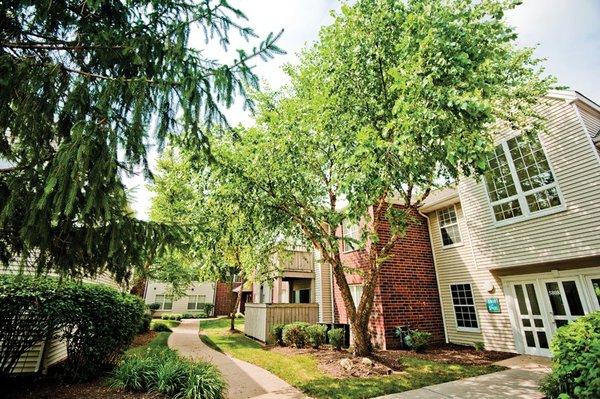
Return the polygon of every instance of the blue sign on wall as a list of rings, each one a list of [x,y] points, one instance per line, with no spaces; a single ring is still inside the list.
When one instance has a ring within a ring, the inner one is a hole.
[[[498,298],[488,298],[486,301],[486,306],[489,313],[501,313],[500,303]]]

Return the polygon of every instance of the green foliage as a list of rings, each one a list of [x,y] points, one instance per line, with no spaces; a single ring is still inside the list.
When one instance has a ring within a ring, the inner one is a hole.
[[[428,332],[416,330],[411,330],[408,335],[406,339],[407,344],[413,349],[417,352],[423,351],[428,345],[432,338],[432,334]]]
[[[282,338],[285,345],[294,347],[299,348],[303,348],[306,344],[308,340],[307,327],[309,327],[309,324],[305,322],[296,322],[285,325],[282,331]]]
[[[484,342],[478,341],[473,344],[473,346],[477,351],[481,351],[485,350],[485,346]]]
[[[208,363],[200,362],[192,362],[179,358],[176,352],[162,346],[150,346],[140,354],[127,356],[113,372],[112,381],[113,386],[137,392],[156,392],[168,397],[187,399],[221,399],[225,393],[226,385],[222,377],[216,368]]]
[[[144,305],[141,299],[132,295],[121,293],[107,286],[66,281],[59,282],[55,279],[5,275],[0,277],[0,311],[1,323],[0,332],[2,373],[9,373],[14,365],[14,360],[32,346],[20,344],[21,337],[32,335],[39,340],[55,337],[66,341],[68,357],[64,367],[68,377],[75,380],[81,380],[89,378],[101,371],[114,365],[138,332],[144,315]],[[19,331],[23,335],[14,335]],[[30,324],[34,320],[36,324]]]
[[[169,320],[170,318],[170,314],[166,313],[164,314],[162,314],[161,317],[162,320]]]
[[[271,328],[271,333],[272,335],[275,339],[276,344],[282,346],[284,345],[283,336],[283,331],[285,327],[285,324],[274,324]]]
[[[11,133],[0,135],[0,156],[12,164],[0,170],[0,259],[4,263],[21,257],[34,262],[39,271],[52,269],[73,276],[92,275],[105,267],[121,281],[128,278],[133,267],[143,268],[167,242],[179,243],[174,227],[136,220],[127,211],[127,194],[121,177],[139,170],[149,178],[147,152],[150,145],[162,147],[167,139],[177,140],[193,148],[206,148],[205,133],[214,124],[228,127],[221,108],[229,107],[239,95],[246,106],[253,106],[246,96],[247,88],[256,89],[259,85],[249,60],[258,58],[267,59],[283,51],[274,44],[279,35],[270,34],[251,50],[237,49],[230,65],[206,56],[204,47],[198,48],[192,41],[192,31],[204,36],[205,45],[220,44],[227,50],[232,38],[255,39],[256,33],[244,23],[245,14],[222,0],[162,2],[144,0],[83,2],[72,0],[49,4],[46,0],[25,2],[1,2],[0,7],[3,28],[0,35],[0,131]]]
[[[147,305],[149,310],[155,311],[159,309],[160,308],[160,304],[158,303],[154,303]]]
[[[487,156],[493,148],[493,134],[506,126],[527,133],[543,128],[542,118],[534,108],[553,81],[542,77],[539,60],[533,58],[531,49],[519,49],[516,44],[516,34],[502,16],[517,3],[510,0],[463,0],[433,1],[360,0],[344,5],[332,24],[322,29],[317,43],[302,52],[298,67],[288,67],[291,84],[278,92],[259,95],[255,127],[240,130],[236,138],[216,137],[210,140],[214,155],[226,177],[227,182],[243,193],[246,206],[262,209],[261,220],[302,234],[304,239],[318,247],[324,260],[332,265],[335,278],[347,305],[346,313],[357,334],[366,334],[373,303],[374,290],[365,290],[357,307],[351,301],[345,269],[340,261],[340,230],[344,221],[361,224],[361,235],[355,239],[341,238],[357,247],[364,247],[371,262],[360,270],[365,286],[376,280],[380,269],[396,242],[403,238],[419,207],[432,189],[465,175],[478,177],[485,171]],[[378,226],[381,221],[389,222],[391,233],[379,237]],[[366,336],[353,344],[356,351],[369,351],[361,344],[370,342]],[[390,197],[397,197],[405,206],[388,206]]]
[[[542,391],[551,399],[559,398],[590,399],[600,397],[600,356],[600,312],[594,312],[558,329],[551,343],[551,348],[553,356],[552,374],[544,380],[540,387]]]
[[[340,328],[331,328],[327,333],[328,340],[331,345],[337,350],[341,349],[344,343],[345,334],[344,329]]]
[[[141,333],[145,333],[149,331],[150,331],[150,326],[152,318],[149,314],[144,314],[141,321],[138,332]]]
[[[325,344],[326,338],[327,326],[323,325],[316,324],[306,327],[306,332],[308,337],[308,341],[313,349],[318,349],[324,342]]]

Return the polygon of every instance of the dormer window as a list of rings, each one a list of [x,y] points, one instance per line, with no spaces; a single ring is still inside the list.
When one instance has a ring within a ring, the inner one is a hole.
[[[486,187],[493,212],[496,222],[515,221],[531,217],[540,216],[562,209],[562,203],[558,186],[543,149],[537,137],[529,138],[522,136],[516,136],[499,144],[496,148],[494,154],[488,161],[489,168],[485,178]]]

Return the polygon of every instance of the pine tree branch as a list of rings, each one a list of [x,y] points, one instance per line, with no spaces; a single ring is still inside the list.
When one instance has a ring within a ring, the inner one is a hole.
[[[118,45],[111,46],[105,45],[89,45],[71,44],[72,42],[48,43],[34,43],[12,42],[8,42],[6,43],[0,43],[1,47],[17,49],[59,50],[79,50],[102,49],[122,49],[126,46]]]

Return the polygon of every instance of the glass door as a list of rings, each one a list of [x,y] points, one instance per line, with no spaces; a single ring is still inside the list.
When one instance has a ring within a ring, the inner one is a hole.
[[[556,328],[563,326],[585,314],[585,310],[580,293],[581,292],[575,279],[548,280],[543,283],[545,292],[547,296],[551,309],[550,314],[553,322]]]
[[[534,283],[517,283],[513,284],[517,305],[518,321],[523,343],[527,354],[549,356],[549,343],[548,335]]]
[[[592,305],[592,309],[600,310],[600,275],[596,276],[588,277],[589,286],[590,290],[590,294]]]

